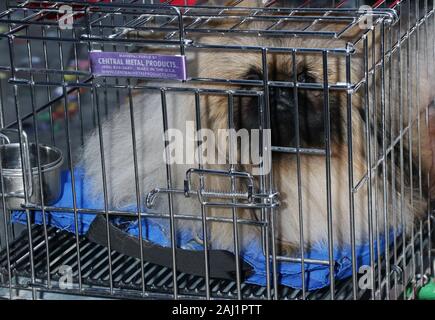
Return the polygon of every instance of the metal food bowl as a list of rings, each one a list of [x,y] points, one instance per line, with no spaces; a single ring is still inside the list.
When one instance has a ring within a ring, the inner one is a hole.
[[[0,186],[0,195],[5,197],[5,202],[8,209],[22,209],[27,197],[27,203],[39,205],[50,205],[56,203],[62,195],[61,168],[63,161],[63,156],[61,151],[57,148],[39,144],[40,171],[39,175],[38,160],[38,152],[36,144],[28,143],[26,134],[23,131],[22,138],[22,149],[19,143],[10,143],[9,138],[2,133],[7,130],[0,130],[0,136],[8,143],[0,145],[0,157],[3,182]],[[43,202],[41,196],[41,184],[42,188]],[[22,161],[22,153],[24,156],[24,161]],[[40,182],[40,175],[42,180],[42,185]],[[24,187],[24,182],[26,185],[26,191]]]

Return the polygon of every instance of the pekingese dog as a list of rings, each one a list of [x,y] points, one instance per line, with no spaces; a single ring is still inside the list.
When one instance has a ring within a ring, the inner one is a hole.
[[[301,153],[299,157],[294,153],[272,152],[272,190],[279,192],[280,206],[273,211],[276,243],[281,254],[290,254],[299,248],[326,243],[330,237],[336,247],[349,245],[353,236],[357,245],[368,241],[370,232],[387,232],[392,228],[405,232],[410,232],[414,219],[427,213],[428,191],[428,178],[432,164],[432,152],[426,112],[434,97],[431,85],[427,56],[416,51],[414,45],[402,46],[401,53],[393,53],[382,71],[379,63],[382,59],[380,27],[369,33],[356,25],[339,37],[280,37],[239,34],[229,36],[188,34],[194,44],[211,44],[265,48],[347,48],[354,51],[349,60],[350,70],[346,69],[346,55],[328,52],[326,58],[320,52],[298,51],[288,53],[268,51],[262,56],[261,51],[248,50],[198,49],[187,50],[187,55],[194,66],[188,71],[197,78],[250,80],[236,86],[226,82],[188,82],[176,86],[171,83],[147,82],[131,90],[130,98],[101,125],[102,140],[98,128],[86,138],[79,165],[83,167],[86,181],[91,185],[91,197],[100,198],[106,196],[109,209],[120,209],[134,205],[145,211],[145,195],[156,188],[168,188],[168,168],[163,158],[168,142],[163,141],[165,129],[177,128],[181,133],[181,145],[190,138],[186,123],[194,123],[216,134],[216,153],[226,152],[226,138],[219,138],[217,131],[230,127],[229,118],[235,129],[258,130],[262,115],[258,96],[238,94],[233,95],[214,93],[213,89],[268,92],[268,101],[272,146],[324,150],[330,140],[329,175],[325,155]],[[261,210],[244,208],[205,207],[205,214],[210,217],[227,219],[223,221],[212,220],[207,223],[207,239],[210,247],[234,251],[234,235],[233,218],[251,221],[263,221]],[[181,216],[201,215],[201,205],[196,197],[186,198],[183,194],[173,193],[170,200],[163,196],[157,199],[153,211],[161,213],[172,212]],[[183,190],[187,170],[198,165],[197,159],[192,163],[170,165],[170,187]],[[237,231],[241,249],[260,237],[260,225],[239,223]],[[204,240],[201,220],[177,219],[175,229],[192,232],[200,242]],[[208,175],[203,182],[207,189],[229,192],[231,187],[228,178]],[[314,25],[316,31],[342,30],[344,23],[337,21]],[[269,86],[267,91],[260,84],[266,78],[270,81],[285,83],[300,83],[296,91],[290,86]],[[274,27],[281,30],[301,29],[301,22],[288,21]],[[239,27],[248,29],[266,29],[266,22],[248,22]],[[210,22],[205,28],[224,28],[232,22],[228,20],[223,22]],[[207,164],[203,167],[210,169],[228,170],[228,164]],[[238,171],[251,172],[253,167],[247,163],[235,166]],[[198,93],[167,89],[171,87],[202,89]],[[350,90],[336,90],[333,85],[352,83]],[[328,105],[329,130],[325,126],[325,105]],[[150,46],[150,53],[169,53],[170,49],[157,51]],[[260,189],[260,176],[255,176],[255,188]],[[102,155],[104,159],[105,180],[103,185]],[[142,33],[136,36],[144,37],[157,35]],[[327,80],[330,90],[323,90]],[[238,183],[236,187],[243,189],[243,183]],[[194,180],[192,189],[200,183]],[[350,49],[348,42],[356,43]],[[349,172],[353,179],[349,184]],[[364,59],[365,50],[369,55]],[[329,139],[324,138],[329,131]]]

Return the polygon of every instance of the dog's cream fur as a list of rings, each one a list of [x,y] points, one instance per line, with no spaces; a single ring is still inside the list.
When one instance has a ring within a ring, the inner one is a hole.
[[[133,95],[132,108],[134,115],[141,208],[143,209],[145,195],[155,187],[166,187],[166,167],[163,161],[164,146],[163,135],[163,123],[160,91],[142,91]],[[104,121],[102,126],[109,209],[118,209],[137,202],[136,194],[130,104],[126,103],[109,119]],[[301,155],[301,200],[303,220],[304,246],[308,247],[316,243],[326,243],[328,239],[325,157]],[[296,155],[273,155],[274,187],[280,192],[281,206],[276,213],[276,237],[283,247],[295,248],[300,246],[300,230]],[[346,134],[346,97],[344,93],[336,96],[343,116],[343,139],[341,143],[332,138],[331,183],[332,230],[334,244],[339,246],[351,243],[349,202],[347,141]],[[195,56],[198,66],[199,76],[213,78],[241,78],[252,64],[261,67],[261,56],[252,52],[219,54],[203,51]],[[364,131],[365,123],[358,109],[363,109],[362,89],[353,95],[352,108],[353,159],[354,163],[353,171],[355,184],[367,173]],[[99,133],[97,129],[87,138],[79,165],[85,168],[85,177],[92,186],[90,197],[102,198],[103,192]],[[407,187],[404,194],[400,194],[400,188],[396,188],[396,192],[386,208],[390,226],[399,226],[403,223],[410,229],[415,215],[424,213],[425,203],[414,197],[412,209],[410,191]],[[288,47],[333,47],[344,46],[344,42],[336,40],[276,39],[234,37],[230,39],[209,37],[206,41],[222,43]],[[168,127],[184,130],[186,121],[195,121],[195,103],[194,94],[167,93]],[[227,128],[227,97],[202,96],[200,100],[202,126],[216,131],[221,128]],[[358,244],[367,241],[369,230],[367,188],[364,184],[355,194],[354,213],[355,236]],[[233,250],[233,227],[231,223],[213,222],[209,224],[210,247]],[[382,182],[382,176],[374,173],[372,178],[378,180],[377,198],[372,198],[373,228],[381,233],[385,230]],[[201,214],[197,199],[185,199],[183,195],[175,195],[172,208],[176,214]],[[345,82],[344,58],[329,55],[328,78],[330,83]],[[300,55],[297,63],[307,67],[319,83],[323,81],[321,55]],[[432,160],[428,132],[423,122],[421,126],[422,171],[425,176],[429,172]],[[434,98],[429,86],[429,81],[423,80],[418,83],[420,98],[419,108],[423,119],[425,109]],[[290,71],[293,63],[288,55],[269,55],[270,67]],[[172,165],[172,186],[182,189],[186,171],[191,165]],[[392,85],[391,107],[395,115],[393,122],[399,127],[399,95],[396,80]],[[241,244],[245,245],[259,236],[259,229],[239,226]],[[363,78],[362,57],[358,54],[352,58],[352,82],[356,82]],[[202,237],[201,223],[179,220],[176,228],[189,228]],[[233,218],[231,209],[207,209],[207,215]],[[207,182],[210,189],[226,190],[228,186],[219,179],[210,178]],[[260,213],[246,210],[237,210],[237,216],[243,218],[258,218]],[[167,197],[161,197],[157,203],[156,211],[168,213]],[[420,74],[422,78],[429,77],[421,53]],[[376,101],[370,100],[371,107],[380,109],[379,94]],[[418,159],[416,146],[413,151],[414,161]],[[370,83],[370,88],[380,85],[378,78],[376,84]],[[387,190],[391,190],[390,176]],[[404,206],[400,208],[401,196]],[[372,136],[372,140],[376,145],[376,138]],[[417,111],[417,103],[412,108]],[[147,85],[162,86],[156,83]],[[416,134],[416,125],[412,130]]]

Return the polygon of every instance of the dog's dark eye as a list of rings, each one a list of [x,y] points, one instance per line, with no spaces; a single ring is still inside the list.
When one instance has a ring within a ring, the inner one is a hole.
[[[302,83],[306,83],[307,81],[307,79],[308,77],[306,72],[302,72],[298,74],[297,77],[297,81]]]
[[[306,70],[304,70],[298,74],[297,77],[297,81],[300,83],[314,83],[315,81],[314,77]]]
[[[251,81],[258,80],[263,80],[263,76],[262,72],[254,68],[251,68],[247,74],[246,73],[245,79],[248,80],[253,80]]]

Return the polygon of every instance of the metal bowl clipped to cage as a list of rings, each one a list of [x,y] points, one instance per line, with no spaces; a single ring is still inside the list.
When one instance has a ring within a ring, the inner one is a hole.
[[[0,56],[0,175],[1,179],[0,252],[0,297],[51,299],[70,297],[78,298],[309,299],[419,299],[432,278],[431,175],[434,128],[433,94],[430,85],[434,80],[435,28],[434,1],[132,1],[16,1],[7,1],[0,16],[0,48],[9,54]]]

